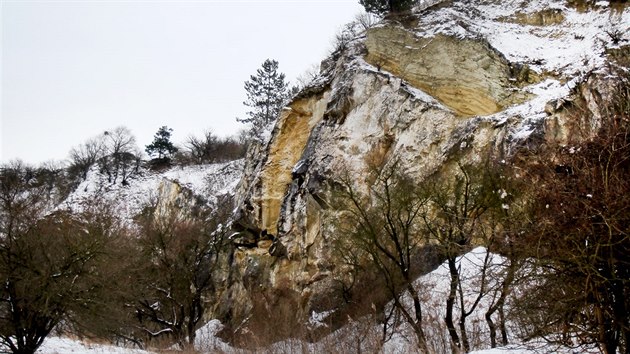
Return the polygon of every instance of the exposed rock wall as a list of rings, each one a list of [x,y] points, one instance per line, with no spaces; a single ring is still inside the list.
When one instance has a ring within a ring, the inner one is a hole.
[[[287,186],[292,182],[292,170],[302,155],[313,127],[322,120],[326,107],[327,98],[315,96],[296,100],[290,106],[283,110],[277,124],[275,137],[270,143],[267,160],[260,173],[262,193],[259,200],[253,200],[254,204],[259,204],[261,213],[260,220],[262,227],[273,234],[277,234],[277,226],[283,200],[287,190]]]
[[[564,6],[560,0],[537,0],[533,2],[498,1],[454,1],[420,11],[419,20],[411,27],[386,22],[361,34],[323,63],[321,76],[311,87],[307,87],[282,113],[269,141],[261,146],[247,163],[245,175],[238,189],[239,213],[237,224],[249,232],[249,247],[237,247],[233,260],[235,288],[230,298],[232,305],[239,307],[239,315],[230,318],[233,328],[260,328],[267,321],[281,318],[290,327],[286,315],[304,323],[312,312],[336,311],[341,303],[331,275],[336,263],[330,245],[337,235],[334,228],[336,216],[331,207],[331,191],[341,176],[350,176],[358,189],[367,190],[367,166],[385,164],[395,158],[406,171],[420,178],[437,171],[447,171],[457,162],[481,162],[491,151],[495,157],[506,158],[520,150],[548,141],[566,143],[579,131],[590,133],[597,128],[598,112],[606,106],[606,57],[601,38],[582,38],[566,28],[584,25],[585,21],[608,21],[605,8],[589,17]],[[547,58],[545,48],[523,53],[504,37],[511,34],[518,45],[527,46],[534,39],[539,47],[542,39],[567,52],[566,62],[559,62],[560,53]],[[574,122],[564,109],[577,100],[585,101],[594,118],[588,122]],[[573,56],[572,44],[592,48],[583,59],[589,66],[577,72]],[[628,18],[628,11],[623,9],[620,22]],[[288,310],[279,304],[292,304],[296,309]]]
[[[368,53],[365,59],[375,67],[383,69],[408,82],[415,87],[434,97],[461,116],[488,115],[501,111],[504,107],[524,100],[520,97],[515,97],[510,65],[504,57],[482,40],[463,39],[440,35],[430,38],[418,38],[411,32],[401,27],[376,27],[368,31],[365,43]]]

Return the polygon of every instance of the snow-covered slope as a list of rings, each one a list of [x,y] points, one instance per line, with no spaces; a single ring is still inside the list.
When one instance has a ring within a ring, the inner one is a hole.
[[[431,38],[439,34],[462,38],[477,39],[482,38],[510,61],[528,65],[538,73],[548,73],[566,78],[586,73],[594,69],[603,68],[607,61],[604,55],[606,50],[625,44],[630,40],[630,13],[621,7],[612,5],[607,1],[598,1],[590,10],[580,9],[562,0],[506,0],[478,2],[454,1],[448,5],[435,10],[420,13],[418,17],[420,21],[415,31],[416,36]]]
[[[85,207],[85,203],[102,202],[110,203],[117,215],[129,222],[149,204],[160,203],[167,206],[184,207],[188,205],[203,203],[205,207],[213,209],[224,207],[220,202],[225,201],[224,197],[233,197],[236,187],[242,176],[243,170],[243,159],[230,162],[204,165],[176,166],[160,171],[153,171],[143,168],[127,179],[127,184],[109,182],[106,175],[99,172],[98,166],[93,166],[86,177],[58,208],[75,210],[80,210]],[[45,354],[94,353],[141,354],[148,354],[152,352],[81,341],[64,337],[48,337],[36,353]],[[199,330],[199,345],[210,353],[217,352],[209,347],[210,343],[223,343],[214,336],[218,327],[217,321],[212,321]]]
[[[44,342],[40,348],[35,352],[38,354],[116,354],[154,354],[153,352],[135,349],[125,348],[116,346],[83,342],[81,341],[63,337],[49,337]]]
[[[99,172],[98,166],[93,166],[86,178],[66,200],[60,207],[67,207],[73,209],[81,208],[83,203],[100,196],[114,205],[119,216],[129,220],[139,213],[148,203],[156,202],[165,188],[174,185],[178,186],[178,190],[183,189],[190,191],[193,195],[201,198],[210,206],[216,206],[217,198],[226,195],[233,195],[236,187],[242,176],[243,159],[230,162],[204,165],[175,166],[163,171],[157,172],[142,168],[139,172],[131,177],[126,186],[120,183],[112,184],[107,181],[107,176]]]
[[[540,0],[534,1],[509,0],[500,2],[492,1],[471,4],[465,1],[455,1],[434,11],[421,12],[415,35],[421,38],[434,38],[440,34],[462,39],[484,40],[510,62],[525,65],[541,77],[538,81],[522,88],[533,95],[531,99],[486,118],[501,124],[511,117],[518,117],[522,122],[511,131],[513,139],[520,141],[527,138],[546,117],[545,106],[551,101],[567,98],[574,88],[593,72],[603,73],[609,62],[605,52],[630,44],[630,12],[618,5],[612,5],[607,1],[598,1],[590,10],[580,9],[560,0]]]

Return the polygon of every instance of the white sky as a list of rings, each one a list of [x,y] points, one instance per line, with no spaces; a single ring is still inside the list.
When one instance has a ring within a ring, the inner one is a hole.
[[[357,0],[257,0],[241,1],[199,0],[195,1],[39,0],[0,0],[1,24],[1,86],[0,162],[18,158],[31,163],[65,159],[70,148],[108,129],[123,125],[131,129],[143,151],[160,126],[166,125],[174,129],[173,141],[182,142],[191,134],[199,134],[209,127],[219,135],[234,134],[242,125],[234,117],[244,115],[244,83],[268,57],[279,60],[281,70],[291,81],[313,64],[318,64],[327,54],[334,33],[362,9]]]

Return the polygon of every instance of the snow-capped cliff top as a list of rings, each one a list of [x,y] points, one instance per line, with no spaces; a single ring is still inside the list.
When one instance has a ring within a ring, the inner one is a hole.
[[[160,185],[166,182],[175,182],[180,186],[191,191],[194,195],[204,198],[210,206],[216,205],[217,197],[225,195],[233,195],[237,184],[242,176],[243,159],[224,163],[184,166],[174,166],[164,171],[157,172],[142,168],[134,175],[128,179],[128,186],[120,183],[109,183],[106,174],[100,173],[97,165],[93,166],[86,178],[66,200],[61,206],[73,209],[81,208],[81,204],[85,201],[96,196],[102,196],[115,205],[120,216],[129,219],[138,214],[147,203],[158,196]]]
[[[568,77],[601,67],[605,62],[603,55],[605,49],[630,42],[630,11],[623,11],[611,6],[608,1],[600,1],[587,11],[578,9],[561,0],[542,0],[538,1],[516,0],[480,2],[473,6],[467,1],[453,1],[450,5],[420,13],[417,35],[423,37],[432,37],[438,34],[450,35],[462,38],[484,38],[493,47],[503,54],[509,61],[527,64],[538,73],[547,72]]]

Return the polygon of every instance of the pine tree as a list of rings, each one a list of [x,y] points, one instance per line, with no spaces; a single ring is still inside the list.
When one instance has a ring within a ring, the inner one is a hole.
[[[365,8],[366,12],[373,13],[379,15],[385,15],[389,13],[396,13],[406,11],[411,9],[415,2],[414,0],[359,0],[359,3]]]
[[[256,75],[251,75],[249,80],[245,82],[244,87],[246,91],[247,99],[243,104],[251,108],[246,118],[237,118],[237,121],[251,126],[250,135],[255,136],[259,136],[261,132],[278,118],[281,109],[289,95],[288,84],[283,73],[278,72],[278,62],[275,60],[267,59],[257,71]]]
[[[174,154],[178,149],[173,144],[170,140],[173,129],[167,127],[167,126],[163,126],[158,129],[156,134],[154,135],[154,139],[152,143],[146,146],[145,151],[151,156],[158,154],[158,160],[170,160],[170,155]]]

